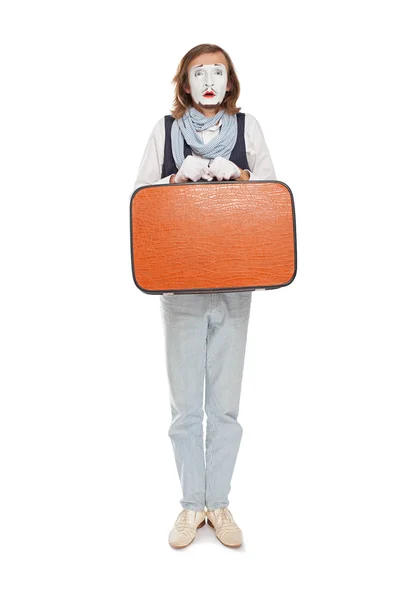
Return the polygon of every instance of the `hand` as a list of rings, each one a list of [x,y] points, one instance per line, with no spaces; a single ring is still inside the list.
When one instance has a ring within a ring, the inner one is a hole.
[[[218,156],[211,163],[208,169],[208,173],[214,177],[216,177],[218,181],[233,179],[235,179],[241,176],[241,170],[232,162],[225,158]]]
[[[188,155],[183,162],[182,165],[176,175],[174,182],[177,183],[186,181],[190,180],[197,181],[202,178],[211,181],[212,179],[208,172],[208,159],[191,155]]]

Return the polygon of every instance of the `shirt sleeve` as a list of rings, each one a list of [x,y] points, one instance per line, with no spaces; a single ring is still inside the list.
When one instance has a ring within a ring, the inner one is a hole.
[[[265,139],[261,128],[256,118],[246,112],[245,121],[245,131],[246,153],[250,171],[250,180],[276,180],[276,176],[275,171]]]
[[[133,192],[140,187],[147,185],[164,184],[169,183],[169,179],[171,174],[161,179],[160,180],[164,158],[165,128],[165,124],[164,117],[156,123],[150,136],[141,161],[138,174],[134,186]]]

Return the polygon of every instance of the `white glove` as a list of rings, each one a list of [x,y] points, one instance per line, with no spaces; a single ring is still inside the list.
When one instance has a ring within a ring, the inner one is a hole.
[[[175,182],[177,183],[186,181],[190,180],[197,181],[202,178],[211,181],[212,177],[208,173],[208,164],[209,160],[202,157],[192,156],[194,155],[188,155],[183,162],[180,168],[175,177]]]
[[[218,181],[233,179],[240,177],[241,173],[240,169],[232,162],[225,158],[218,156],[211,163],[208,169],[208,173],[214,177],[216,177]]]

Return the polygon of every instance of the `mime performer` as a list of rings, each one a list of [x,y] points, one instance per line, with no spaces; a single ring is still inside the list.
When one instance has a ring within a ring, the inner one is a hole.
[[[171,440],[182,491],[181,510],[169,535],[169,544],[176,549],[192,543],[198,529],[206,522],[214,528],[218,540],[227,546],[235,548],[242,544],[243,536],[228,507],[231,481],[242,436],[242,427],[238,421],[239,405],[252,291],[237,292],[160,295],[160,307],[165,339],[166,362],[172,419],[168,433]],[[233,63],[226,51],[214,44],[201,44],[188,51],[181,60],[173,81],[175,88],[173,110],[157,122],[151,134],[141,162],[134,190],[144,185],[222,180],[276,180],[273,164],[259,123],[251,114],[240,112],[236,105],[240,91],[240,85]],[[204,409],[207,415],[205,449],[203,429],[203,403],[204,381],[205,385]]]

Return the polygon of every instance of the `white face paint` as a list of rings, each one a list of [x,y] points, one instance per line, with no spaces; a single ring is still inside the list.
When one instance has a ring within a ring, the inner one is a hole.
[[[191,68],[189,75],[189,83],[192,99],[198,104],[205,106],[213,106],[223,101],[226,92],[227,82],[227,71],[225,65],[221,64],[215,64],[213,65],[197,65]],[[208,95],[204,95],[208,92],[214,92]]]

